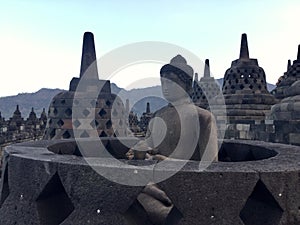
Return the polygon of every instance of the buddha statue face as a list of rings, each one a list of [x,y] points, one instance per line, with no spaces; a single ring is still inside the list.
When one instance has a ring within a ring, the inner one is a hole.
[[[181,81],[178,77],[178,75],[172,72],[168,72],[170,73],[165,73],[161,74],[161,80],[162,92],[165,98],[169,103],[173,103],[177,102],[181,100],[189,99],[189,95],[185,87],[186,84]]]
[[[180,54],[171,59],[170,63],[163,66],[160,71],[161,79],[162,91],[165,99],[171,103],[175,103],[175,102],[189,99],[189,93],[192,87],[192,82],[193,68],[188,65],[186,61]]]

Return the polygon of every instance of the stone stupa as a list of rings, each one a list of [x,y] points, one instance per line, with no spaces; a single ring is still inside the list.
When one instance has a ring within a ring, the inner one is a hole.
[[[300,46],[299,44],[297,59],[293,61],[293,65],[290,65],[287,71],[284,76],[280,78],[275,89],[273,93],[277,98],[282,100],[278,104],[274,105],[271,110],[271,116],[274,121],[275,132],[271,135],[270,140],[274,142],[278,142],[283,143],[300,145]]]
[[[96,60],[96,54],[95,50],[94,37],[91,32],[85,32],[83,39],[82,56],[81,60],[80,77],[74,77],[70,83],[69,91],[64,91],[58,94],[53,98],[49,108],[47,126],[44,139],[65,139],[74,138],[74,133],[73,128],[77,129],[80,138],[86,138],[94,136],[95,132],[92,132],[96,129],[99,137],[126,136],[127,131],[125,122],[126,114],[124,105],[121,99],[111,93],[110,80],[99,80],[98,75],[98,70]],[[102,89],[101,90],[96,99],[87,97],[89,93]],[[78,100],[74,98],[76,92],[80,97],[80,91],[84,99],[79,102],[84,102],[84,107],[79,104]],[[80,110],[81,112],[80,118],[72,119],[74,107],[75,107],[77,114]],[[82,79],[84,79],[85,87],[77,90]],[[95,115],[94,118],[90,118],[91,113]],[[112,121],[112,116],[115,119]]]
[[[272,93],[276,98],[280,100],[286,97],[287,96],[286,92],[291,86],[294,82],[300,80],[300,44],[298,47],[297,59],[293,61],[293,63],[291,66],[291,62],[289,59],[288,63],[287,70],[284,74],[284,75],[280,77],[276,85],[276,87],[272,92]]]
[[[205,76],[201,77],[200,82],[198,79],[198,75],[196,72],[195,74],[193,86],[193,95],[192,97],[194,104],[202,108],[207,109],[209,105],[217,95],[219,95],[221,91],[220,87],[210,73],[210,68],[209,61],[207,58],[205,61],[204,75]]]
[[[269,115],[271,106],[276,102],[274,96],[269,93],[267,89],[265,72],[258,64],[258,60],[249,57],[248,43],[246,34],[242,34],[239,59],[232,61],[231,67],[226,70],[222,89],[225,102],[225,106],[220,106],[220,111],[224,111],[226,106],[227,117],[226,131],[225,138],[232,139],[251,139],[249,140],[258,139],[266,139],[267,133],[265,132],[266,128],[265,119]],[[217,121],[218,119],[218,115],[216,115]]]

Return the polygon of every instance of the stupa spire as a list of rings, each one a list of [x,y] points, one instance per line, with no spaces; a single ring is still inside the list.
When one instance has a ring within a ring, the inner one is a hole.
[[[298,51],[297,56],[297,60],[300,60],[300,45],[298,45]]]
[[[287,66],[287,71],[291,66],[291,60],[289,58]]]
[[[205,77],[210,77],[210,72],[209,61],[207,58],[205,61],[204,76]]]
[[[243,59],[241,58],[245,59],[249,59],[249,52],[248,48],[247,35],[244,33],[243,32],[241,39],[240,55],[240,57],[238,58]]]
[[[150,104],[151,103],[147,102],[146,111],[147,114],[151,113],[150,112]]]
[[[86,78],[98,79],[98,72],[96,58],[95,45],[94,41],[94,37],[93,33],[89,32],[85,32],[83,38],[82,55],[81,59],[80,78],[84,75],[86,76]],[[89,73],[84,74],[88,69],[89,68],[88,72]],[[92,66],[91,65],[93,66],[91,68],[88,67]]]
[[[199,73],[195,73],[194,81],[197,82],[199,81],[198,74]]]

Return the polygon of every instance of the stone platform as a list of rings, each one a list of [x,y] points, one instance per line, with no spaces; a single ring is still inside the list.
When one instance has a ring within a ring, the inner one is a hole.
[[[189,161],[180,171],[170,178],[158,183],[159,188],[164,191],[173,203],[173,208],[167,218],[165,224],[198,225],[204,224],[229,225],[293,225],[300,224],[300,147],[280,144],[276,144],[254,141],[225,140],[222,145],[219,156],[221,161],[212,163],[208,168],[200,173],[197,161]],[[47,140],[17,144],[6,148],[4,158],[1,189],[0,225],[21,224],[42,224],[85,225],[89,224],[118,225],[128,224],[133,225],[152,224],[143,211],[132,215],[132,206],[144,186],[129,186],[115,183],[101,176],[90,167],[84,158],[75,153],[71,150],[76,148],[76,142],[70,140]],[[109,173],[117,174],[120,179],[126,173],[138,177],[142,177],[147,173],[154,182],[166,173],[171,173],[179,161],[169,161],[163,166],[158,166],[158,162],[120,160],[125,164],[121,169],[112,159],[104,158],[93,158],[93,166]],[[141,167],[149,164],[153,165],[152,170]]]

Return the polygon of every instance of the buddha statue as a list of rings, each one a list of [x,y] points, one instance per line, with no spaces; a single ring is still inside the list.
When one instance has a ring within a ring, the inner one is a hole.
[[[186,60],[181,55],[177,55],[167,64],[162,67],[160,71],[162,91],[165,98],[169,104],[154,113],[153,121],[149,125],[145,141],[140,141],[131,151],[135,153],[130,156],[136,159],[142,159],[167,160],[171,158],[179,159],[192,160],[216,161],[218,153],[217,138],[217,131],[214,116],[208,111],[193,104],[191,100],[193,68],[187,64]],[[174,205],[165,193],[155,184],[149,183],[138,197],[138,203],[145,211],[152,224],[165,224]],[[186,141],[179,141],[183,138]]]
[[[165,98],[169,104],[154,113],[154,122],[150,122],[148,131],[146,135],[146,140],[147,144],[152,150],[150,152],[154,158],[162,159],[169,157],[179,159],[212,161],[217,160],[218,149],[217,144],[217,131],[214,117],[210,112],[195,105],[191,100],[193,69],[181,55],[177,55],[167,64],[162,67],[160,71],[162,91]]]

